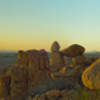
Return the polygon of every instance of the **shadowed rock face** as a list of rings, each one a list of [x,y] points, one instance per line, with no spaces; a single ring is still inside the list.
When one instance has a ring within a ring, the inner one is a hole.
[[[60,52],[65,56],[70,57],[74,57],[82,55],[85,51],[85,48],[83,46],[76,44],[74,44],[65,49]]]

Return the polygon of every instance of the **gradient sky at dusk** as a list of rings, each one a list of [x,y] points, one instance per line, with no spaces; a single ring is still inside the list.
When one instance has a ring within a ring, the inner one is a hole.
[[[0,0],[0,50],[6,50],[33,49],[39,49],[44,48],[48,50],[49,50],[51,45],[54,40],[58,41],[61,45],[62,48],[66,47],[72,44],[77,43],[82,45],[86,47],[87,51],[94,50],[100,50],[100,45],[99,47],[100,41],[100,0]]]

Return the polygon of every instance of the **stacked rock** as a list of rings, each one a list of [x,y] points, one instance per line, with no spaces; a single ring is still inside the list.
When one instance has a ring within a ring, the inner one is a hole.
[[[50,71],[53,72],[58,72],[63,66],[64,68],[65,63],[64,62],[64,58],[62,54],[61,54],[59,50],[60,48],[60,44],[59,46],[58,42],[55,41],[52,45],[51,48],[50,61]]]
[[[65,56],[70,57],[72,57],[72,61],[75,67],[76,64],[77,65],[85,64],[85,60],[86,60],[85,56],[83,56],[84,51],[85,53],[85,48],[83,46],[76,44],[74,44],[65,49],[60,52]]]

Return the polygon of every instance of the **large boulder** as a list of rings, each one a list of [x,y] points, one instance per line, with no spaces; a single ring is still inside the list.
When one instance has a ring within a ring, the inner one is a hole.
[[[76,44],[74,44],[65,49],[60,52],[65,56],[70,57],[82,56],[81,55],[85,52],[85,48],[83,46]]]
[[[51,47],[50,61],[50,71],[53,72],[59,71],[63,66],[64,68],[65,63],[64,62],[64,56],[60,53],[59,48],[60,47],[58,43],[56,42],[55,41]]]
[[[85,86],[90,89],[95,89],[96,90],[100,89],[100,58],[97,60],[92,64],[83,72],[82,77],[82,81]]]

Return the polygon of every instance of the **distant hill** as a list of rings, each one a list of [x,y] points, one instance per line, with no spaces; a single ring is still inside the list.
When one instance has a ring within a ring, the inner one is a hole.
[[[100,51],[90,51],[92,52],[87,52],[86,51],[85,56],[90,57],[100,57]]]

